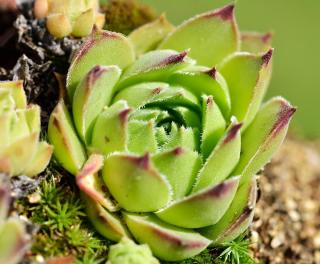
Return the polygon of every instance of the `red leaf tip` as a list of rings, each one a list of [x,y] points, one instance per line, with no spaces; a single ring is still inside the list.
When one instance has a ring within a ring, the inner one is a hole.
[[[213,67],[213,68],[205,72],[208,74],[208,75],[214,79],[216,78],[216,74],[217,72],[216,67]]]
[[[297,108],[294,107],[285,102],[282,102],[282,106],[280,111],[279,111],[277,120],[271,130],[273,135],[277,135],[288,123],[295,112],[296,112]]]
[[[129,108],[122,110],[119,114],[120,122],[123,124],[127,121],[129,113],[131,112],[131,108]]]
[[[262,56],[262,61],[263,65],[266,65],[266,67],[269,63],[272,57],[274,49],[272,48],[271,48],[263,55]]]
[[[234,124],[230,129],[225,139],[224,138],[224,142],[225,144],[229,142],[235,138],[238,132],[241,128],[243,124],[241,123],[236,123],[238,124]]]
[[[217,10],[213,12],[210,16],[218,16],[222,18],[220,19],[227,20],[231,20],[233,18],[235,5],[234,4],[230,4]]]

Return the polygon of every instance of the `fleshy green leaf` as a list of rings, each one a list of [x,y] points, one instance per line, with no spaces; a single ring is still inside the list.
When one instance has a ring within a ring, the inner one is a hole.
[[[240,177],[234,177],[230,179],[218,184],[186,197],[171,204],[167,207],[155,213],[156,215],[165,222],[178,226],[188,228],[199,228],[211,225],[217,223],[227,210],[233,199],[237,189]]]
[[[49,163],[53,152],[53,146],[50,145],[45,142],[39,142],[37,148],[36,152],[32,160],[24,170],[24,174],[31,177],[36,175],[40,173],[45,170],[45,169]]]
[[[222,8],[199,15],[188,20],[179,26],[160,44],[159,49],[171,49],[179,51],[185,50],[191,48],[190,56],[195,59],[201,65],[207,66],[211,67],[221,62],[223,58],[238,50],[240,44],[238,31],[234,16],[234,5],[229,5]]]
[[[171,50],[157,50],[155,51],[151,51],[143,55],[135,61],[132,65],[127,68],[121,78],[117,88],[119,90],[131,85],[142,82],[151,82],[164,81],[174,72],[182,69],[190,65],[194,64],[194,61],[187,57],[187,51],[182,51],[181,53]]]
[[[102,180],[98,175],[98,171],[102,168],[103,164],[103,156],[96,154],[92,154],[87,161],[80,172],[76,176],[76,181],[78,186],[80,190],[84,192],[86,196],[90,198],[93,201],[101,205],[111,212],[114,212],[119,210],[118,206],[117,206],[111,201],[109,192],[108,191]]]
[[[108,210],[103,207],[98,203],[91,199],[82,193],[82,197],[85,204],[87,214],[93,225],[98,232],[103,236],[113,241],[119,241],[122,237],[126,236],[127,237],[131,237],[126,227],[123,223],[119,215],[115,213],[108,212]]]
[[[128,127],[128,116],[131,110],[127,105],[126,101],[119,101],[106,109],[99,115],[93,129],[92,138],[92,146],[94,150],[106,155],[115,151],[125,151],[128,138],[127,125]]]
[[[154,130],[155,125],[153,120],[146,121],[142,121],[134,120],[129,122],[128,130],[129,132],[128,146],[128,150],[133,153],[139,154],[143,154],[147,152],[151,153],[155,153],[157,150],[157,142],[155,134],[155,128]]]
[[[138,28],[129,34],[129,38],[133,44],[137,56],[138,56],[151,50],[155,49],[158,44],[162,41],[164,37],[174,29],[173,25],[167,21],[165,15],[161,15],[159,18],[152,22],[146,24]]]
[[[145,243],[149,245],[153,253],[162,260],[173,261],[179,261],[197,255],[209,245],[211,241],[205,238],[198,233],[194,231],[176,227],[163,222],[153,216],[138,215],[125,213],[125,221],[129,229],[137,241],[141,243]]]
[[[289,104],[285,99],[278,97],[270,100],[260,109],[257,115],[252,123],[245,132],[242,137],[242,145],[240,161],[239,162],[233,173],[242,175],[241,183],[248,181],[270,160],[272,156],[278,149],[286,135],[290,120],[296,109]]]
[[[273,51],[271,48],[266,54],[260,55],[256,55],[248,53],[237,53],[231,56],[225,61],[223,63],[220,69],[228,84],[231,100],[231,114],[237,117],[239,121],[244,123],[244,129],[250,124],[260,107],[264,95],[268,86],[271,74],[271,60]]]
[[[151,158],[159,172],[161,173],[166,177],[172,187],[173,193],[173,199],[181,198],[187,194],[191,190],[196,174],[200,168],[201,164],[201,161],[197,153],[185,148],[179,147],[172,150],[166,151],[156,154]]]
[[[155,211],[165,206],[169,201],[171,197],[171,192],[169,184],[166,180],[154,167],[150,159],[149,154],[142,156],[136,156],[128,154],[112,154],[106,158],[103,170],[103,178],[111,194],[118,202],[121,207],[128,211],[137,212],[150,212]]]
[[[201,152],[205,160],[208,157],[225,131],[226,126],[226,122],[219,108],[211,96],[204,96],[202,102],[202,131],[201,148]]]
[[[142,82],[126,88],[118,92],[112,102],[116,102],[120,100],[124,100],[127,101],[128,105],[133,108],[139,108],[144,105],[160,93],[161,93],[167,90],[169,86],[167,83],[155,82]]]
[[[0,90],[5,90],[9,91],[14,100],[16,107],[20,109],[25,109],[27,105],[27,102],[25,93],[23,87],[23,81],[22,81],[18,80],[20,81],[1,81],[0,84]]]
[[[241,144],[241,140],[240,129],[242,125],[234,121],[230,126],[224,136],[220,140],[218,144],[206,161],[206,162],[200,171],[195,183],[192,193],[197,192],[203,189],[216,184],[222,181],[228,177],[238,162],[240,157]],[[238,174],[232,174],[235,175],[240,175]]]
[[[131,64],[134,60],[135,54],[132,46],[126,37],[118,33],[106,31],[94,31],[90,37],[85,42],[80,48],[74,58],[68,72],[67,81],[67,88],[70,99],[73,98],[74,91],[85,75],[96,65],[116,65],[122,69]]]
[[[221,110],[225,118],[229,117],[231,105],[230,95],[229,95],[227,83],[219,72],[217,72],[215,68],[211,68],[213,69],[199,70],[192,71],[187,69],[186,70],[177,72],[171,75],[169,79],[169,83],[175,85],[180,85],[194,94],[200,99],[203,94],[208,95],[212,95],[214,100]]]
[[[73,23],[72,31],[71,34],[76,37],[81,37],[88,36],[92,31],[94,25],[95,19],[95,11],[91,8],[87,10],[79,15]]]
[[[113,93],[113,89],[120,77],[121,71],[118,66],[109,66],[105,67],[101,66],[95,66],[86,76],[76,89],[74,94],[73,101],[73,115],[75,126],[77,129],[78,133],[82,138],[84,142],[88,143],[90,139],[94,122],[99,114],[102,110],[104,106],[109,104]]]
[[[197,142],[198,135],[195,135],[194,131],[190,128],[186,128],[182,126],[183,127],[176,128],[176,130],[171,130],[171,133],[167,142],[162,148],[162,150],[170,150],[179,147],[184,146],[182,147],[187,148],[194,151],[198,150],[198,140]]]
[[[247,229],[252,222],[254,209],[256,203],[257,193],[256,179],[254,177],[248,182],[239,187],[232,202],[230,206],[219,222],[212,226],[207,227],[199,230],[201,234],[202,234],[212,240],[214,244],[219,244],[231,241],[237,237]]]
[[[5,171],[12,175],[18,175],[24,172],[24,169],[29,165],[33,158],[36,153],[38,144],[39,133],[34,133],[24,137],[9,145],[3,150],[1,150],[0,157],[0,161],[3,159],[8,159],[10,166],[10,171]]]
[[[79,139],[73,126],[71,118],[65,105],[63,101],[60,101],[52,113],[50,117],[48,128],[48,137],[50,142],[54,147],[54,155],[58,161],[66,170],[75,175],[82,167],[86,159],[86,154],[84,149]]]

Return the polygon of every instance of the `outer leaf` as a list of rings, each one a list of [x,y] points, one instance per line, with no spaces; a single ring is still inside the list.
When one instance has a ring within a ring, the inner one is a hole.
[[[223,217],[221,218],[219,222],[212,226],[204,228],[199,230],[202,234],[212,240],[214,244],[220,244],[226,242],[231,241],[237,237],[247,229],[251,223],[253,218],[253,213],[256,201],[257,195],[257,191],[256,180],[254,176],[251,181],[239,187],[234,199],[230,206]]]
[[[152,22],[144,25],[138,28],[129,34],[129,38],[133,44],[137,55],[138,56],[151,50],[155,49],[158,44],[162,41],[164,37],[174,29],[173,25],[167,21],[165,15],[161,15],[159,18]]]
[[[110,212],[118,211],[120,209],[110,200],[110,195],[106,187],[98,175],[98,171],[102,168],[103,164],[103,156],[95,154],[92,154],[89,158],[80,172],[76,176],[76,181],[78,186],[80,190],[84,192],[86,196],[92,200],[92,202],[95,202],[106,208]]]
[[[167,207],[155,213],[156,215],[165,222],[178,226],[188,228],[198,228],[208,226],[218,222],[228,209],[235,195],[239,183],[240,177],[234,177],[214,186],[198,192],[179,201],[179,200],[171,204]]]
[[[94,31],[92,34],[80,48],[77,53],[69,69],[67,80],[67,88],[70,99],[72,100],[75,89],[85,75],[96,65],[116,65],[122,69],[131,64],[134,60],[135,55],[134,54],[133,48],[126,37],[118,33],[106,31]]]
[[[95,66],[86,76],[84,79],[76,89],[73,99],[73,116],[76,128],[79,134],[86,143],[90,142],[91,132],[92,134],[92,128],[97,117],[101,112],[104,106],[110,103],[113,92],[113,88],[119,79],[121,71],[117,66],[109,66],[105,67],[101,66]]]
[[[46,21],[46,25],[48,30],[51,35],[57,38],[62,38],[68,35],[72,32],[72,27],[71,20],[65,14],[59,13],[55,13],[48,16],[47,15]]]
[[[140,157],[127,154],[113,154],[106,158],[103,170],[103,178],[112,195],[119,203],[121,207],[128,211],[137,212],[150,212],[155,211],[166,205],[169,201],[171,197],[171,193],[170,187],[165,178],[155,170],[148,154],[144,156]]]
[[[113,241],[119,241],[122,237],[127,236],[125,237],[130,237],[129,233],[126,226],[122,223],[121,218],[115,213],[110,213],[98,203],[83,194],[82,197],[85,204],[87,214],[93,225],[98,232],[105,237]]]
[[[220,9],[199,15],[188,20],[178,27],[160,44],[159,49],[171,49],[179,51],[185,50],[191,48],[190,56],[195,59],[196,59],[199,64],[211,67],[221,62],[222,59],[228,55],[238,50],[240,44],[238,31],[234,16],[234,5],[229,5]]]
[[[110,107],[105,109],[98,117],[93,129],[92,140],[92,145],[93,149],[105,155],[107,155],[115,151],[124,151],[126,148],[128,137],[128,133],[127,129],[128,123],[128,116],[131,110],[127,105],[126,101],[118,101]]]
[[[290,120],[296,109],[290,105],[287,101],[282,98],[278,97],[272,99],[261,108],[256,117],[244,134],[242,138],[242,154],[239,162],[233,173],[237,173],[242,174],[241,183],[248,181],[267,163],[280,146],[286,135]]]
[[[9,219],[5,224],[0,227],[0,263],[7,264],[15,264],[19,262],[28,249],[30,240],[29,236],[25,234],[25,229],[22,223],[17,219]]]
[[[26,100],[26,96],[23,87],[23,81],[1,81],[0,84],[0,90],[5,90],[9,91],[15,102],[16,107],[22,109],[26,108],[27,104]]]
[[[255,55],[247,53],[237,53],[229,57],[222,65],[220,69],[228,84],[231,98],[231,114],[237,117],[238,120],[244,123],[244,129],[250,124],[260,107],[264,95],[268,86],[271,73],[271,65],[270,61],[272,57],[273,50],[271,48],[265,55]]]
[[[95,19],[95,11],[91,8],[87,10],[79,15],[74,22],[73,25],[71,34],[76,37],[81,37],[88,36],[92,31],[94,25]]]
[[[271,47],[272,35],[271,33],[267,33],[263,34],[264,33],[250,32],[245,32],[241,33],[241,51],[245,51],[253,53],[264,53],[268,51]]]
[[[18,175],[25,171],[24,170],[30,163],[32,161],[35,154],[37,150],[39,134],[38,133],[34,133],[22,138],[15,142],[9,145],[5,150],[1,151],[0,156],[0,162],[4,157],[4,159],[8,158],[10,165],[10,171],[6,171],[11,175]]]
[[[138,59],[130,66],[125,71],[121,78],[120,82],[117,87],[118,90],[122,89],[127,86],[142,82],[147,82],[164,81],[174,72],[185,68],[190,65],[194,64],[194,61],[187,57],[188,51],[182,51],[181,53],[171,50],[155,50],[147,53],[143,55]]]
[[[65,105],[63,101],[60,101],[52,113],[50,117],[48,128],[48,137],[50,142],[54,147],[54,155],[59,162],[66,170],[75,175],[82,167],[86,159],[86,154],[84,148],[79,140],[72,123],[71,118]]]
[[[152,216],[148,216],[125,213],[125,221],[129,229],[133,235],[139,242],[148,244],[155,255],[161,259],[169,261],[179,261],[197,255],[209,245],[211,241],[203,237],[198,233],[193,231],[173,226],[165,223]]]
[[[24,174],[31,177],[36,175],[40,173],[45,170],[45,169],[49,163],[53,152],[53,146],[50,145],[45,142],[40,142],[38,144],[36,152],[32,160],[27,166],[24,170]]]
[[[190,191],[196,175],[201,165],[201,161],[198,154],[189,149],[187,149],[180,147],[178,147],[172,150],[162,152],[154,155],[152,159],[157,169],[164,175],[165,175],[173,189],[173,199],[175,200],[184,196]]]
[[[238,162],[240,157],[241,144],[241,140],[240,129],[242,125],[241,123],[237,123],[234,121],[230,126],[224,137],[221,138],[218,144],[211,154],[208,158],[206,162],[200,171],[193,189],[192,192],[197,192],[207,187],[212,186],[222,181],[228,177]],[[240,175],[238,174],[232,174],[235,175]]]

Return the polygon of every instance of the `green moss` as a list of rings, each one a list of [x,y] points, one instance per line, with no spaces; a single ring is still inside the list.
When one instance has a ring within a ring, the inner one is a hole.
[[[156,18],[156,14],[154,10],[148,6],[140,4],[135,0],[111,0],[106,3],[102,3],[102,9],[105,14],[106,19],[105,24],[105,29],[118,32],[125,34],[129,34],[131,31],[140,26],[154,20]]]
[[[87,221],[85,212],[77,190],[74,185],[69,175],[61,175],[52,167],[46,171],[46,179],[42,181],[37,191],[40,196],[39,202],[35,203],[30,203],[27,199],[19,200],[18,202],[21,213],[27,216],[33,223],[38,224],[40,228],[37,234],[33,238],[33,243],[31,251],[35,255],[41,255],[45,258],[53,256],[76,255],[78,259],[76,264],[97,264],[106,261],[108,249],[110,242],[97,234]]]

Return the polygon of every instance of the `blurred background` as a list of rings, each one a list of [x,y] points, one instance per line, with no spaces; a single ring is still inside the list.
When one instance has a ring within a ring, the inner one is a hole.
[[[238,0],[236,3],[236,13],[239,26],[242,31],[269,31],[273,32],[273,45],[275,49],[274,60],[274,71],[273,76],[269,90],[268,97],[276,95],[282,95],[291,101],[294,105],[298,106],[298,111],[296,115],[292,126],[299,135],[311,138],[320,137],[320,17],[319,13],[320,9],[320,0],[292,0],[288,1],[280,0]],[[140,1],[152,6],[158,13],[165,12],[170,21],[177,24],[195,14],[213,9],[222,5],[230,3],[230,0],[140,0]]]

